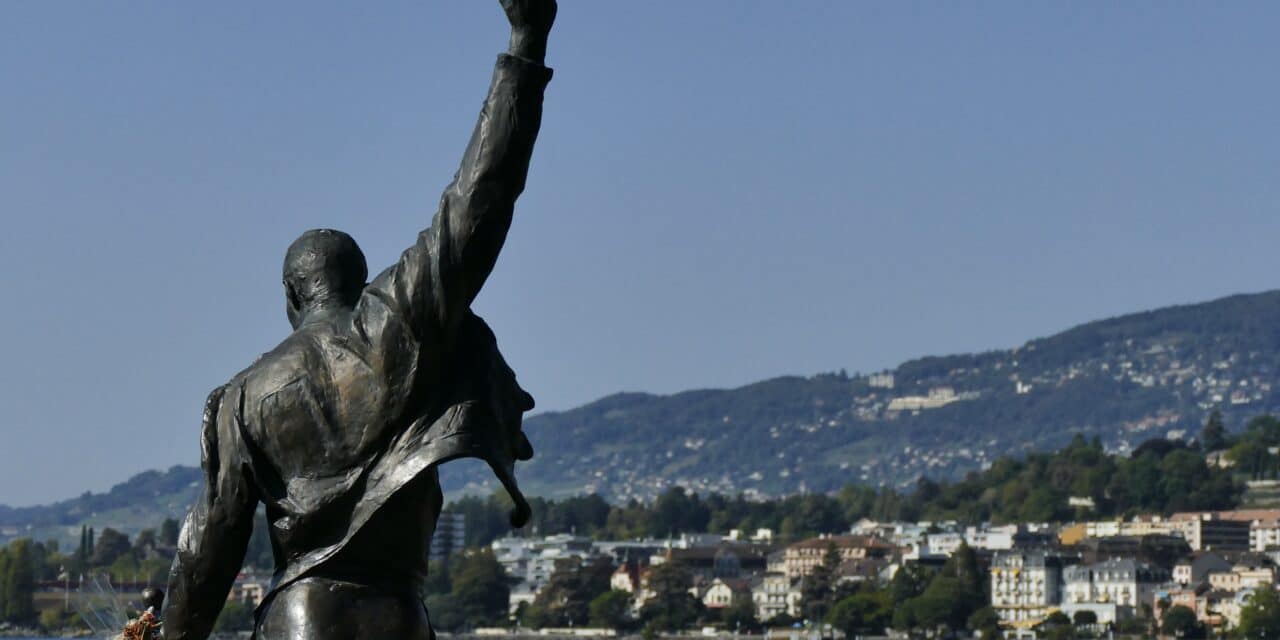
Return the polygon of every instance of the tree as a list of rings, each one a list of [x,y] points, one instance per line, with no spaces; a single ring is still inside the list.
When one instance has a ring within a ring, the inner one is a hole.
[[[7,548],[0,548],[0,622],[5,621],[8,599],[8,578],[10,570],[11,559]]]
[[[630,628],[633,623],[630,613],[630,594],[624,591],[612,589],[595,597],[589,604],[589,620],[592,625],[616,630],[620,633]]]
[[[265,515],[265,511],[259,511],[254,516],[251,536],[245,554],[244,565],[265,569],[273,568],[275,564],[274,552],[271,543],[269,533],[270,526]]]
[[[475,625],[499,622],[506,619],[510,590],[506,574],[491,550],[486,548],[461,555],[454,560],[450,577],[452,588],[451,595],[455,604],[461,608],[466,624]]]
[[[2,576],[4,584],[3,592],[4,598],[4,619],[14,624],[29,625],[36,622],[37,615],[34,603],[35,577],[36,568],[32,550],[32,542],[28,539],[19,539],[10,543],[6,552],[7,559]]]
[[[687,493],[684,488],[676,486],[660,494],[652,506],[652,517],[649,526],[649,534],[656,537],[664,536],[679,532],[704,532],[710,519],[710,512],[696,494]]]
[[[453,513],[461,513],[464,521],[465,545],[469,547],[486,546],[495,539],[511,530],[510,524],[507,518],[509,499],[504,492],[499,491],[485,498],[478,496],[467,496],[450,502],[449,511]]]
[[[680,631],[688,628],[697,620],[703,609],[702,603],[689,592],[692,585],[692,577],[687,569],[677,563],[665,562],[651,568],[649,576],[649,588],[654,594],[641,609],[641,618],[651,629],[670,631]]]
[[[1019,520],[1033,522],[1041,522],[1062,520],[1067,514],[1066,506],[1067,502],[1066,497],[1063,493],[1048,486],[1040,486],[1033,489],[1023,503],[1019,516]]]
[[[39,625],[45,632],[52,633],[65,627],[67,621],[63,615],[61,608],[48,608],[41,611],[39,615]]]
[[[1060,611],[1055,611],[1047,617],[1042,624],[1049,626],[1068,626],[1072,624],[1072,620],[1064,613]]]
[[[825,551],[822,563],[813,567],[809,574],[803,578],[801,586],[801,609],[805,617],[813,622],[823,620],[833,604],[832,600],[838,575],[841,558],[837,547],[833,542],[829,542]]]
[[[215,631],[221,633],[234,633],[242,631],[252,631],[254,627],[254,616],[253,607],[241,600],[231,600],[226,603],[215,622]]]
[[[1072,617],[1072,621],[1076,626],[1092,625],[1097,624],[1098,620],[1096,613],[1086,610],[1082,610],[1076,612]]]
[[[1249,474],[1250,478],[1255,480],[1263,478],[1272,468],[1273,457],[1269,452],[1266,445],[1252,438],[1244,438],[1231,447],[1227,454],[1228,459],[1232,461],[1241,472]]]
[[[1240,624],[1237,630],[1237,636],[1241,638],[1261,638],[1265,637],[1280,638],[1280,597],[1275,590],[1268,588],[1260,588],[1255,591],[1241,610]]]
[[[1280,419],[1268,414],[1253,417],[1246,425],[1246,434],[1257,441],[1265,447],[1280,445]]]
[[[515,608],[513,614],[517,627],[521,627],[533,629],[537,629],[542,627],[541,620],[535,620],[535,616],[531,615],[531,611],[534,607],[530,601],[520,601]]]
[[[964,619],[982,607],[986,601],[985,592],[987,577],[981,569],[975,551],[963,541],[944,565],[940,575],[955,579],[961,592],[957,600]]]
[[[75,567],[77,571],[83,570],[87,566],[92,549],[89,540],[89,528],[85,525],[81,526],[79,545],[76,552],[75,561]]]
[[[1227,432],[1223,420],[1221,412],[1215,408],[1208,418],[1205,425],[1202,430],[1201,439],[1201,446],[1204,452],[1211,452],[1220,450],[1226,448],[1227,444]]]
[[[848,638],[861,633],[881,634],[891,621],[893,613],[893,604],[888,590],[877,590],[865,589],[853,595],[843,598],[834,605],[826,618],[826,622],[845,633]]]
[[[136,557],[140,559],[155,555],[158,545],[157,533],[154,529],[145,529],[139,532],[133,543],[133,552]]]
[[[754,633],[759,630],[760,625],[756,616],[754,604],[749,597],[735,599],[728,607],[723,610],[721,620],[725,629],[737,633]]]
[[[166,518],[162,523],[160,527],[158,536],[161,544],[170,547],[176,547],[179,535],[179,523],[176,519],[170,518]]]
[[[929,584],[933,576],[928,569],[917,563],[905,563],[895,573],[889,585],[890,596],[895,606],[903,604],[908,600],[922,594]]]
[[[447,565],[439,562],[429,562],[427,574],[423,584],[423,591],[424,595],[445,595],[450,593],[452,589]]]
[[[612,566],[606,558],[595,558],[584,563],[577,558],[558,562],[553,574],[534,600],[536,612],[545,617],[541,622],[543,626],[582,626],[590,623],[590,604],[595,597],[609,590]]]
[[[914,623],[914,628],[927,629],[935,629],[939,627],[946,627],[952,630],[963,627],[963,619],[958,625],[955,620],[957,608],[949,598],[959,594],[950,578],[938,577],[934,582],[945,581],[946,586],[932,593],[928,591],[920,596],[911,600],[904,606],[910,609]]]
[[[999,621],[999,617],[995,610],[990,606],[984,606],[973,613],[966,622],[967,627],[972,630],[981,632],[983,638],[996,638],[1000,636]]]
[[[1076,637],[1075,630],[1069,617],[1064,613],[1060,611],[1055,611],[1036,627],[1041,636],[1047,640],[1074,640]]]
[[[918,596],[908,599],[900,608],[905,611],[900,620],[895,616],[895,627],[901,622],[904,628],[921,628],[930,629],[944,626],[953,630],[963,629],[972,615],[985,605],[983,576],[979,568],[976,553],[963,542],[947,561],[942,569],[929,583],[928,587]]]
[[[788,627],[793,627],[801,621],[783,611],[762,622],[764,626],[777,628]]]
[[[430,595],[425,599],[424,604],[428,612],[433,628],[444,631],[455,632],[462,630],[467,624],[466,613],[458,601],[451,594],[440,594],[438,595]]]
[[[1170,608],[1165,612],[1161,626],[1162,633],[1183,638],[1202,638],[1204,634],[1204,627],[1198,620],[1194,611],[1187,607],[1178,605]]]
[[[891,622],[892,627],[900,631],[908,631],[917,628],[918,620],[915,614],[915,606],[916,602],[914,598],[895,606]]]
[[[93,566],[110,566],[123,556],[132,555],[133,549],[127,536],[112,528],[104,528],[93,549],[90,561]]]

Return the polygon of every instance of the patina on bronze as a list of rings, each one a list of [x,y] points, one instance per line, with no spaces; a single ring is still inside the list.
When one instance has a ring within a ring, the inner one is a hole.
[[[427,570],[427,548],[443,501],[435,466],[462,456],[487,460],[514,500],[513,525],[523,525],[530,511],[514,480],[514,461],[531,458],[533,450],[521,430],[521,416],[534,405],[501,356],[491,330],[469,308],[493,266],[509,229],[515,201],[522,191],[540,122],[544,89],[553,74],[543,65],[547,39],[556,11],[555,0],[501,0],[512,29],[509,53],[499,55],[490,90],[457,174],[444,193],[433,221],[396,263],[368,282],[365,258],[351,236],[332,230],[307,231],[287,251],[283,275],[288,317],[295,330],[283,342],[211,394],[205,405],[201,442],[206,487],[183,525],[162,619],[165,639],[207,638],[241,566],[258,504],[264,504],[276,563],[272,586],[256,614],[255,637],[264,639],[429,638],[433,635],[418,594]]]

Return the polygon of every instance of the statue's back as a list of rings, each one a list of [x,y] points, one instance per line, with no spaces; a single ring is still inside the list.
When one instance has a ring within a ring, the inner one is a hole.
[[[259,498],[267,505],[270,535],[276,555],[277,574],[290,582],[276,585],[260,610],[257,638],[342,638],[365,637],[428,638],[430,628],[418,594],[427,570],[428,545],[443,501],[434,466],[398,489],[383,504],[367,505],[368,471],[406,421],[404,385],[413,378],[413,368],[387,370],[371,345],[353,332],[349,317],[338,316],[306,325],[233,381],[237,419]],[[350,539],[342,541],[352,512],[377,507]]]

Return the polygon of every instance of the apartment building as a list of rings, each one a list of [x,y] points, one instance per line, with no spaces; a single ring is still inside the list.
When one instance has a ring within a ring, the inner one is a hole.
[[[1013,623],[1039,620],[1048,616],[1052,608],[1056,608],[1061,600],[1062,573],[1064,565],[1063,558],[1046,551],[999,551],[994,555],[990,572],[991,578],[991,604],[1003,623]]]

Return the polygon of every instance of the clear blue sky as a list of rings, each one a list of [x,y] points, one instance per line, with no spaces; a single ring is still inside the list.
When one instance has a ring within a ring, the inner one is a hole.
[[[1280,286],[1280,118],[1276,3],[952,3],[772,1],[631,2],[564,0],[548,59],[556,69],[531,176],[506,250],[476,307],[494,325],[508,358],[544,408],[565,409],[615,391],[731,386],[781,374],[878,370],[914,356],[1007,347],[1098,317]],[[143,469],[196,462],[199,413],[205,395],[287,334],[279,272],[285,246],[306,228],[329,226],[352,232],[377,270],[389,263],[427,221],[459,158],[507,31],[496,1],[390,3],[0,3],[0,298],[0,426],[0,503],[30,504],[102,489]]]

